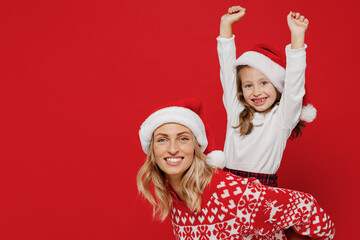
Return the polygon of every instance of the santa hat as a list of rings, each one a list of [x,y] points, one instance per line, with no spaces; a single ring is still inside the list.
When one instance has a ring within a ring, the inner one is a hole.
[[[282,93],[284,89],[285,74],[286,62],[284,54],[280,51],[267,44],[258,44],[251,50],[244,53],[234,62],[235,71],[237,66],[243,65],[247,65],[256,69],[264,74],[272,83],[279,92]],[[313,105],[308,103],[308,94],[305,94],[303,101],[303,106],[300,118],[302,120],[309,123],[313,121],[316,117],[317,112]]]
[[[191,98],[178,101],[161,108],[152,113],[142,124],[139,131],[140,140],[143,150],[147,155],[149,152],[149,148],[153,133],[160,126],[167,123],[177,123],[188,127],[192,132],[196,138],[202,152],[207,155],[206,161],[208,165],[215,167],[224,168],[226,163],[225,155],[222,151],[214,150],[215,147],[213,134],[210,128],[205,121],[205,114],[200,99],[196,98]]]

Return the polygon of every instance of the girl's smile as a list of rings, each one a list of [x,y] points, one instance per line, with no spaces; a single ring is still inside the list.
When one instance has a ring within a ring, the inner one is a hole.
[[[247,103],[258,112],[265,112],[270,109],[276,100],[277,96],[277,93],[275,88],[268,78],[259,71],[252,67],[246,66],[240,70],[238,74],[241,80],[241,85],[243,96],[246,102]]]
[[[257,106],[260,106],[264,104],[267,98],[268,97],[265,97],[261,98],[255,98],[250,100],[254,102],[253,103]]]

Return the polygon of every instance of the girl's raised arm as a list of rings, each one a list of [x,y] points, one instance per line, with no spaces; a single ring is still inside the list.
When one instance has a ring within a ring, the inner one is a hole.
[[[309,21],[309,20],[299,13],[291,12],[287,15],[287,20],[288,24],[291,34],[291,49],[303,48],[304,46],[305,37],[305,33],[308,27]]]
[[[245,10],[247,9],[240,7],[242,6],[233,6],[228,9],[228,13],[224,15],[221,17],[220,30],[220,37],[225,38],[231,38],[232,36],[232,25],[237,22],[241,20],[245,14]]]

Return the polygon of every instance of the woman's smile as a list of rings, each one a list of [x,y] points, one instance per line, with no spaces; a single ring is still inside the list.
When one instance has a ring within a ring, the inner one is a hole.
[[[154,131],[154,138],[153,149],[156,163],[161,170],[170,178],[174,178],[179,179],[191,165],[194,159],[195,147],[192,133],[190,129],[182,125],[175,123],[168,123],[161,126]]]
[[[181,164],[181,161],[185,158],[183,157],[176,156],[173,156],[169,157],[165,157],[164,159],[168,165],[175,166]]]

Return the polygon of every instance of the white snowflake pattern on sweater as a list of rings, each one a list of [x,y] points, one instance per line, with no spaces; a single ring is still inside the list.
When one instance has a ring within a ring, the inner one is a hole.
[[[304,193],[292,190],[277,188],[273,188],[261,185],[258,180],[242,178],[220,170],[215,173],[211,182],[204,192],[202,202],[201,212],[197,213],[191,212],[184,203],[174,198],[174,202],[171,214],[171,218],[175,235],[175,239],[193,239],[197,240],[216,239],[244,239],[251,240],[262,239],[274,240],[286,239],[283,229],[291,227],[300,234],[308,236],[312,238],[328,240],[333,238],[335,232],[333,223],[330,218],[311,195]]]

